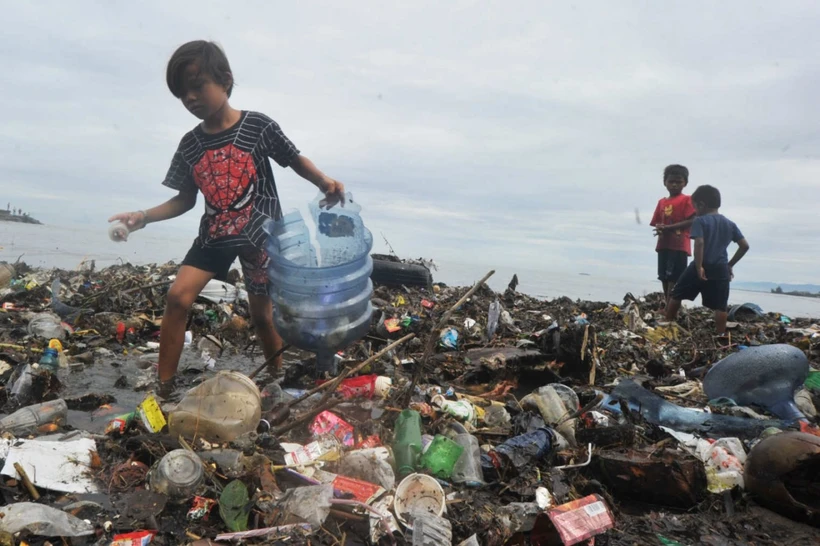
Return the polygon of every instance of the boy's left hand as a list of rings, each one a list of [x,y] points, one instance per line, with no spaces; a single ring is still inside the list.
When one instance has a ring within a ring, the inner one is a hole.
[[[734,279],[733,266],[729,265],[731,266],[728,266],[728,269],[730,281],[731,281]]]
[[[698,272],[699,278],[703,281],[708,281],[704,267],[702,267],[702,266],[698,268]]]
[[[343,207],[345,203],[345,186],[340,182],[328,177],[323,184],[322,190],[326,198],[320,201],[320,207],[327,208],[331,208],[340,202]]]

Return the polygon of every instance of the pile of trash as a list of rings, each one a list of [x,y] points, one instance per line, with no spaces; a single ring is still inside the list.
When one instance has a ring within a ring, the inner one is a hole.
[[[820,525],[820,438],[816,427],[820,387],[820,326],[810,320],[789,318],[748,305],[733,309],[728,339],[715,338],[709,311],[686,310],[678,324],[662,322],[662,296],[625,297],[623,304],[537,299],[516,292],[516,277],[504,293],[494,293],[482,280],[473,287],[376,285],[369,302],[373,310],[365,336],[331,355],[336,374],[311,354],[291,349],[282,376],[266,371],[249,322],[247,299],[237,275],[230,283],[211,282],[191,315],[180,390],[168,399],[158,397],[153,380],[165,296],[178,266],[115,266],[97,271],[92,262],[74,271],[31,269],[19,263],[0,265],[0,448],[3,502],[0,508],[0,544],[55,544],[64,536],[74,544],[252,544],[573,545],[811,543]]]

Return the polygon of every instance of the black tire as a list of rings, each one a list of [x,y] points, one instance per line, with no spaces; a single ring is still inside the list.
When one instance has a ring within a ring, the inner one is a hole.
[[[377,259],[373,259],[373,270],[371,277],[374,284],[391,287],[398,287],[403,285],[410,287],[430,287],[433,281],[432,275],[428,269],[422,266],[399,263]]]

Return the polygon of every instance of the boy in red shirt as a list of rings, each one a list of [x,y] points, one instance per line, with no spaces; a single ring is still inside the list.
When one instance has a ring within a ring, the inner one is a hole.
[[[664,171],[664,185],[669,192],[669,197],[660,199],[655,210],[651,223],[658,238],[656,248],[658,259],[658,277],[663,285],[664,297],[668,299],[678,279],[687,267],[688,259],[691,255],[690,228],[696,216],[696,212],[689,196],[681,193],[688,183],[689,170],[683,165],[668,165]]]

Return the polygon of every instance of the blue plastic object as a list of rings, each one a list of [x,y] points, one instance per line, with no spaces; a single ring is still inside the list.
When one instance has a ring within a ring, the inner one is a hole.
[[[787,344],[776,344],[750,348],[727,357],[715,364],[703,380],[704,391],[710,400],[723,397],[733,399],[738,405],[763,407],[779,418],[789,421],[801,420],[806,418],[797,407],[794,401],[794,393],[804,384],[809,372],[809,362],[802,350]]]
[[[272,286],[270,295],[274,303],[274,321],[278,332],[286,342],[304,350],[316,353],[318,372],[336,373],[334,353],[364,336],[369,331],[372,312],[371,299],[373,288],[370,276],[373,266],[369,253],[372,247],[372,235],[364,226],[359,214],[361,208],[348,192],[346,206],[323,209],[319,206],[321,194],[309,206],[317,226],[317,241],[319,245],[319,258],[311,242],[309,231],[299,211],[293,211],[278,221],[268,223],[265,228],[269,236],[266,248],[271,259],[268,274]]]
[[[43,350],[43,355],[39,362],[39,367],[45,369],[51,372],[56,372],[59,368],[59,355],[56,349],[47,348]]]
[[[745,438],[757,438],[767,427],[786,428],[790,426],[790,422],[775,420],[764,420],[709,413],[678,406],[643,388],[632,380],[622,380],[612,392],[612,396],[602,402],[601,408],[611,410],[618,406],[613,401],[622,399],[627,402],[631,411],[638,411],[645,420],[654,425],[665,426],[677,431],[698,433],[712,438],[734,437]]]

